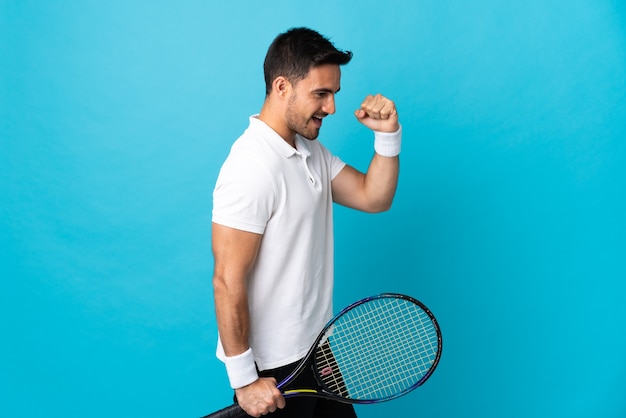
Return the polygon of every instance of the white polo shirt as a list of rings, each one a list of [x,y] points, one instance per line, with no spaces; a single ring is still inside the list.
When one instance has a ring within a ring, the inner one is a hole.
[[[297,135],[295,149],[256,116],[251,116],[249,127],[234,144],[220,171],[213,195],[213,223],[263,235],[258,256],[248,279],[248,293],[251,324],[249,344],[253,350],[258,368],[264,370],[279,367],[297,361],[305,355],[321,329],[332,316],[333,266],[333,225],[331,181],[346,164],[330,153],[318,140],[309,140]],[[217,352],[219,358],[224,359],[223,349],[219,341]]]

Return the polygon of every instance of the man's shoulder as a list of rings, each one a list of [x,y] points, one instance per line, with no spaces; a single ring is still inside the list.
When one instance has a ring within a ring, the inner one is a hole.
[[[262,125],[251,117],[250,124],[234,142],[231,148],[231,154],[252,155],[250,156],[266,157],[266,154],[273,154],[272,149],[269,145],[267,138],[268,133],[264,130]]]

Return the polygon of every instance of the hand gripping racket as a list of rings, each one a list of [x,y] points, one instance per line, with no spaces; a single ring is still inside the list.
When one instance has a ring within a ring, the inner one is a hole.
[[[340,312],[326,325],[305,357],[291,374],[277,385],[285,398],[296,396],[316,396],[354,404],[376,403],[393,399],[403,395],[423,384],[432,374],[440,359],[442,348],[441,332],[434,316],[422,303],[406,295],[387,293],[366,298],[352,304]],[[312,369],[319,386],[310,388],[289,388],[289,384],[306,368]],[[245,417],[246,413],[238,405],[234,405],[204,417],[209,418]]]

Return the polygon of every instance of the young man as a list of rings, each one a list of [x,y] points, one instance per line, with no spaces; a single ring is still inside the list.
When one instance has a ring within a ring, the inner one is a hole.
[[[250,415],[255,417],[276,411],[276,417],[356,417],[352,405],[312,398],[293,398],[286,402],[276,387],[276,383],[288,375],[306,353],[325,323],[332,317],[333,265],[332,202],[367,212],[381,212],[390,208],[397,185],[401,134],[395,103],[381,95],[367,96],[355,114],[357,120],[374,131],[374,155],[366,173],[361,173],[334,156],[317,139],[324,118],[335,113],[335,94],[340,90],[340,66],[348,63],[353,54],[336,49],[328,39],[308,28],[294,28],[278,36],[269,47],[264,64],[266,95],[260,114],[250,117],[250,126],[235,143],[221,169],[214,191],[212,241],[215,266],[213,281],[216,313],[219,332],[217,355],[225,363],[230,383],[241,407]],[[304,375],[302,381],[313,380],[312,376]]]

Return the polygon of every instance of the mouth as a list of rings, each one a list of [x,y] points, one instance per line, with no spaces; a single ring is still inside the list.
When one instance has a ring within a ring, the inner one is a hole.
[[[322,120],[324,116],[312,116],[312,119],[314,123],[318,128],[322,126]]]

